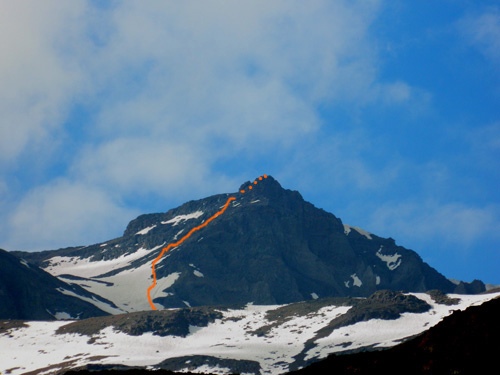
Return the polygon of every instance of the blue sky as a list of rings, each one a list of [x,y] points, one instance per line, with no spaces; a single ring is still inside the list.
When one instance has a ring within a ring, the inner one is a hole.
[[[273,175],[286,188],[299,190],[305,199],[341,218],[344,222],[396,240],[398,244],[417,251],[425,261],[450,278],[500,283],[500,109],[500,7],[497,1],[283,1],[242,2],[145,1],[107,2],[88,1],[0,2],[0,83],[0,247],[10,250],[38,250],[96,243],[120,236],[129,221],[142,213],[163,212],[184,202],[217,193],[236,191],[241,183],[265,173]]]

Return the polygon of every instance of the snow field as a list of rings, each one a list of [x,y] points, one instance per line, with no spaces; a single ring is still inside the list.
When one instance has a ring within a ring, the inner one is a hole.
[[[117,314],[125,312],[141,311],[150,309],[145,290],[152,284],[151,271],[151,262],[147,262],[142,265],[132,269],[125,269],[134,261],[149,255],[162,248],[164,244],[150,249],[139,248],[136,252],[123,255],[116,259],[91,262],[87,259],[82,259],[70,257],[55,257],[50,260],[51,264],[46,270],[55,276],[62,274],[70,274],[81,277],[87,278],[87,280],[67,280],[67,282],[77,284],[87,290],[113,302],[119,309],[114,308],[99,301],[80,296],[67,290],[60,290],[65,294],[69,294],[91,303],[103,310],[112,314]],[[157,286],[153,291],[153,298],[167,295],[161,291],[173,285],[180,274],[176,273],[157,280]],[[121,269],[125,270],[112,276],[102,278],[97,276],[108,272]]]
[[[205,327],[191,326],[188,337],[168,336],[164,337],[156,336],[149,332],[139,336],[131,336],[108,327],[92,338],[75,334],[54,335],[56,329],[70,322],[59,321],[51,322],[29,322],[29,327],[16,329],[0,335],[0,372],[5,373],[9,370],[12,375],[22,374],[39,369],[47,369],[45,373],[52,373],[65,362],[72,367],[91,363],[110,364],[121,364],[131,366],[152,366],[168,358],[195,355],[206,355],[222,358],[258,361],[262,368],[262,374],[279,374],[287,371],[295,356],[303,351],[305,342],[314,338],[317,332],[331,321],[349,310],[350,306],[327,306],[307,315],[289,317],[277,322],[267,320],[265,314],[282,306],[260,306],[248,305],[245,309],[222,311],[223,317]],[[406,313],[396,320],[372,320],[337,329],[328,336],[314,341],[315,346],[306,353],[305,359],[324,358],[329,354],[368,346],[389,347],[397,344],[400,340],[419,333],[435,325],[454,310],[462,310],[500,296],[500,293],[477,295],[448,295],[461,300],[458,305],[441,305],[434,302],[429,295],[421,293],[411,293],[417,297],[428,302],[433,307],[428,312],[419,314]],[[224,368],[204,366],[197,369],[196,373],[206,370],[221,374],[229,372]],[[253,332],[260,329],[260,336]]]
[[[72,334],[54,335],[55,330],[68,322],[41,322],[30,323],[30,328],[19,330],[9,341],[12,352],[2,353],[12,359],[4,369],[20,367],[11,374],[18,374],[71,360],[75,361],[73,367],[87,363],[118,364],[133,366],[150,366],[168,358],[193,355],[209,355],[221,358],[252,360],[260,362],[264,374],[278,374],[286,371],[294,356],[303,350],[303,343],[333,318],[347,311],[350,307],[326,307],[316,313],[305,316],[295,317],[272,329],[265,336],[258,336],[250,332],[271,323],[265,319],[266,312],[281,306],[249,306],[244,310],[232,310],[224,312],[224,318],[204,327],[190,327],[190,334],[186,338],[171,336],[163,337],[155,336],[151,333],[146,333],[140,336],[131,336],[108,327],[101,331],[94,343],[88,344],[89,337]],[[210,368],[219,373],[227,373],[226,369]],[[6,338],[2,336],[0,342],[3,348]],[[22,353],[15,357],[11,353]],[[93,360],[96,355],[99,359]]]
[[[90,261],[90,258],[66,257],[56,256],[49,259],[49,266],[43,269],[54,276],[62,274],[70,274],[76,276],[87,278],[97,277],[108,272],[129,266],[132,262],[150,254],[151,252],[162,248],[164,244],[149,249],[140,248],[131,253],[125,254],[115,259],[96,261]]]

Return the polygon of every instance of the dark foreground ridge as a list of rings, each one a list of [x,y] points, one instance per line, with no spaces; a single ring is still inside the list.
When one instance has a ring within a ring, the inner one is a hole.
[[[497,321],[500,314],[500,299],[496,298],[479,306],[473,306],[463,311],[456,311],[432,328],[420,335],[406,342],[389,349],[384,350],[341,355],[331,355],[326,359],[312,364],[300,370],[288,373],[294,375],[327,374],[362,375],[375,374],[396,375],[450,374],[469,375],[494,373],[490,370],[498,367],[497,356],[500,349],[500,326]],[[84,369],[68,371],[64,375],[111,374],[135,375],[140,374],[177,374],[167,370],[148,371],[148,370],[117,365],[89,365]],[[197,364],[210,364],[211,356],[196,356]],[[253,369],[252,363],[247,363],[244,368]],[[185,363],[184,358],[177,358],[177,360]],[[169,366],[175,365],[172,361]]]
[[[479,306],[473,306],[463,311],[456,311],[446,318],[439,324],[413,339],[387,350],[352,354],[348,355],[331,355],[325,360],[313,364],[306,368],[290,373],[296,375],[304,375],[330,373],[335,374],[383,374],[387,375],[398,374],[414,375],[429,374],[482,374],[493,373],[492,369],[498,368],[498,354],[500,350],[500,326],[497,321],[500,314],[500,299],[496,298]]]
[[[14,256],[6,251],[0,249],[0,319],[39,320],[54,320],[56,314],[63,312],[75,318],[77,317],[82,319],[94,316],[102,316],[108,314],[92,304],[84,301],[76,296],[99,300],[99,296],[94,295],[77,285],[70,285],[49,274],[38,267]]]

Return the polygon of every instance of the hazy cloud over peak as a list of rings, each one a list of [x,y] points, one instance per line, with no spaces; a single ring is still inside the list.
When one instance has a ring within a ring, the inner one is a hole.
[[[424,205],[434,219],[450,216],[471,220],[472,235],[463,230],[455,235],[474,246],[482,235],[498,245],[490,230],[498,217],[498,199],[493,192],[499,177],[495,167],[498,132],[498,80],[484,77],[498,77],[498,5],[437,4],[439,12],[423,3],[397,3],[385,1],[282,1],[267,2],[179,1],[152,1],[102,2],[90,1],[0,2],[0,83],[0,221],[1,246],[11,249],[39,249],[95,242],[117,236],[135,214],[166,210],[184,201],[223,191],[234,191],[240,183],[263,173],[275,175],[285,187],[298,189],[310,200],[357,226],[371,226],[402,240],[414,241],[409,232],[421,215],[412,208],[415,201],[439,203]],[[407,206],[403,221],[395,223],[388,216]],[[367,211],[379,213],[385,219],[377,223]],[[468,52],[471,47],[484,58],[478,61]],[[422,230],[432,241],[437,232]],[[26,228],[33,228],[29,239]]]

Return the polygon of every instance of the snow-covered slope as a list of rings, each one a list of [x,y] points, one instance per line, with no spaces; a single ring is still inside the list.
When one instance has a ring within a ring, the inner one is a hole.
[[[406,299],[429,303],[431,309],[418,313],[402,313],[395,319],[373,319],[348,324],[332,325],[354,309],[348,301],[334,304],[332,300],[316,300],[312,302],[278,306],[259,306],[249,305],[243,308],[213,310],[218,316],[199,325],[189,325],[186,334],[165,334],[157,330],[136,332],[134,329],[150,321],[154,315],[149,315],[145,318],[142,314],[163,314],[167,312],[143,312],[103,318],[94,318],[78,322],[27,322],[25,326],[0,322],[0,372],[14,374],[34,373],[43,374],[55,373],[61,369],[74,368],[91,364],[117,364],[199,372],[209,371],[213,373],[249,372],[267,374],[280,374],[326,356],[331,353],[348,351],[364,348],[376,348],[393,346],[404,339],[429,329],[454,310],[463,309],[499,297],[500,293],[476,295],[449,295],[437,303],[429,294],[418,293],[409,295],[394,295],[395,302]],[[190,314],[199,316],[203,311],[187,309]],[[183,310],[171,311],[179,320]],[[178,325],[178,319],[172,323]]]
[[[162,244],[151,249],[139,248],[136,252],[126,253],[116,258],[93,261],[89,258],[56,256],[50,259],[48,265],[44,270],[65,281],[80,285],[84,288],[113,302],[120,310],[114,313],[137,311],[150,309],[146,296],[146,290],[151,283],[151,267],[148,255],[156,255]],[[134,261],[138,261],[142,264],[132,266]],[[107,250],[105,243],[102,250]]]

